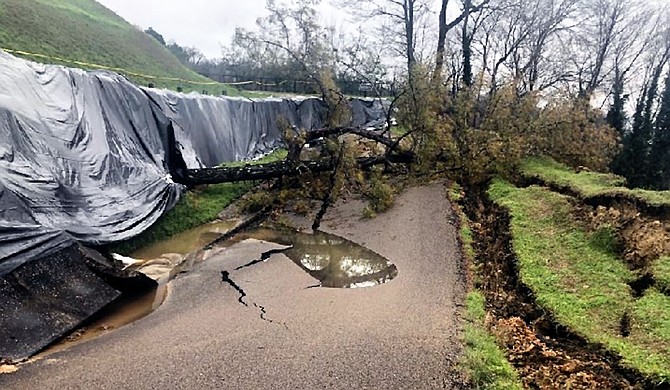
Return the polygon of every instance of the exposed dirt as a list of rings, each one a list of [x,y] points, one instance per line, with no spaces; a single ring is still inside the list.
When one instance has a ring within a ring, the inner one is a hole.
[[[599,206],[594,209],[590,207],[584,218],[588,228],[593,231],[605,227],[611,227],[616,233],[618,246],[621,250],[622,257],[626,260],[631,269],[645,271],[653,261],[662,256],[670,254],[670,223],[643,215],[629,204],[615,204],[609,207]]]
[[[650,267],[654,261],[663,256],[670,256],[670,207],[651,205],[638,198],[624,194],[613,194],[588,197],[584,197],[569,187],[549,183],[537,177],[522,177],[517,180],[517,186],[539,185],[570,197],[574,206],[575,216],[581,222],[586,230],[593,233],[607,229],[611,229],[616,238],[615,249],[626,263],[630,270],[634,271],[638,278],[629,284],[636,298],[642,297],[647,289],[658,286]],[[670,296],[670,290],[659,288],[662,293]]]
[[[469,218],[473,222],[474,248],[476,255],[475,264],[481,275],[481,289],[485,292],[487,300],[487,324],[493,332],[507,349],[508,357],[519,373],[525,386],[532,389],[639,389],[654,388],[649,384],[642,383],[638,376],[622,367],[618,362],[618,358],[607,352],[599,346],[589,344],[581,338],[571,333],[538,307],[531,291],[519,281],[517,260],[513,251],[509,229],[510,217],[506,211],[489,201],[484,189],[468,191],[463,206]]]
[[[539,185],[573,198],[577,217],[584,223],[586,229],[593,232],[604,227],[612,228],[616,234],[618,248],[622,256],[632,270],[639,271],[642,277],[645,273],[650,263],[662,256],[670,255],[670,208],[666,206],[657,206],[651,205],[635,197],[624,194],[616,194],[585,197],[568,187],[546,182],[536,177],[526,177],[518,179],[517,184],[522,186]]]

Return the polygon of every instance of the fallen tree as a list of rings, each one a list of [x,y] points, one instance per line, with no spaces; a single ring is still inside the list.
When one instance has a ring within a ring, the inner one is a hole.
[[[336,167],[333,157],[328,156],[315,160],[300,160],[300,153],[306,145],[323,138],[333,139],[346,134],[353,134],[365,139],[371,140],[386,147],[386,152],[382,155],[363,156],[355,158],[359,168],[367,170],[376,165],[401,164],[410,164],[415,161],[415,154],[411,151],[400,149],[400,139],[394,139],[384,135],[378,131],[356,128],[339,127],[319,129],[307,133],[303,142],[288,144],[289,152],[285,160],[271,163],[233,167],[221,167],[187,170],[185,177],[181,180],[183,184],[190,186],[231,182],[265,180],[287,176],[298,176],[309,172],[314,173],[333,171]]]

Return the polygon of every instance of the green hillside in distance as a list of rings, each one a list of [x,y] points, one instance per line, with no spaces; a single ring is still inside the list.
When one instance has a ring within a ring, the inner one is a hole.
[[[93,0],[0,0],[0,48],[28,52],[80,62],[103,65],[108,67],[121,68],[133,73],[153,76],[177,78],[195,82],[209,82],[213,81],[190,70],[156,40],[130,24],[110,10]],[[126,74],[134,82],[141,85],[152,83],[157,87],[175,89],[181,86],[185,91],[196,90],[216,94],[233,92],[232,88],[221,84],[206,86],[166,80],[157,80]],[[69,66],[87,67],[57,60],[23,55],[23,57],[39,62],[58,63]]]

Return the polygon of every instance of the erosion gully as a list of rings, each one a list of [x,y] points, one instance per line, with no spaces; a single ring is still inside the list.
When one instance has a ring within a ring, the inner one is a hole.
[[[642,376],[621,364],[619,357],[571,332],[555,320],[552,315],[538,306],[531,290],[519,280],[518,262],[513,249],[510,228],[510,215],[505,209],[491,202],[484,187],[467,190],[461,205],[473,225],[475,264],[480,273],[479,287],[485,294],[489,316],[487,325],[507,349],[508,358],[517,370],[525,386],[534,389],[658,389],[654,383],[647,382]]]

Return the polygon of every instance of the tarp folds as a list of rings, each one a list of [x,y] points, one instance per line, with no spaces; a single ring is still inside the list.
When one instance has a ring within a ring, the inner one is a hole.
[[[0,53],[0,231],[0,276],[36,256],[49,254],[78,240],[90,244],[100,244],[126,239],[138,234],[150,226],[178,200],[183,188],[170,179],[169,142],[170,121],[151,103],[144,92],[120,76],[105,72],[87,72],[55,66],[39,65]]]
[[[328,109],[320,98],[298,97],[290,99],[253,99],[205,96],[197,94],[185,94],[164,90],[145,89],[164,114],[174,122],[176,140],[180,151],[189,169],[214,167],[224,162],[244,160],[274,149],[281,144],[283,130],[280,124],[280,118],[289,126],[306,130],[313,130],[324,126]],[[352,112],[350,127],[384,127],[388,102],[378,99],[352,99],[350,103]]]
[[[145,281],[117,272],[99,256],[82,249],[77,243],[97,245],[125,240],[143,232],[176,203],[185,189],[179,182],[188,168],[213,167],[225,162],[250,158],[276,147],[281,140],[280,116],[291,125],[308,130],[323,126],[326,110],[323,102],[314,98],[257,100],[209,97],[138,88],[119,75],[107,72],[94,72],[37,64],[13,57],[0,51],[0,358],[24,359],[75,327],[119,295],[119,291],[112,286],[128,284],[141,288]],[[384,117],[380,102],[352,101],[353,114],[352,125],[363,127]]]
[[[323,127],[327,109],[319,98],[307,98],[254,100],[238,98],[215,97],[138,88],[117,74],[99,71],[90,72],[58,66],[42,65],[16,58],[0,51],[0,233],[0,277],[34,257],[50,254],[76,241],[92,246],[125,240],[142,232],[175,204],[184,189],[178,183],[187,168],[213,167],[225,162],[250,158],[275,148],[281,141],[280,117],[290,125],[307,130]],[[363,127],[383,122],[384,108],[379,100],[352,100],[353,117],[351,125]]]

